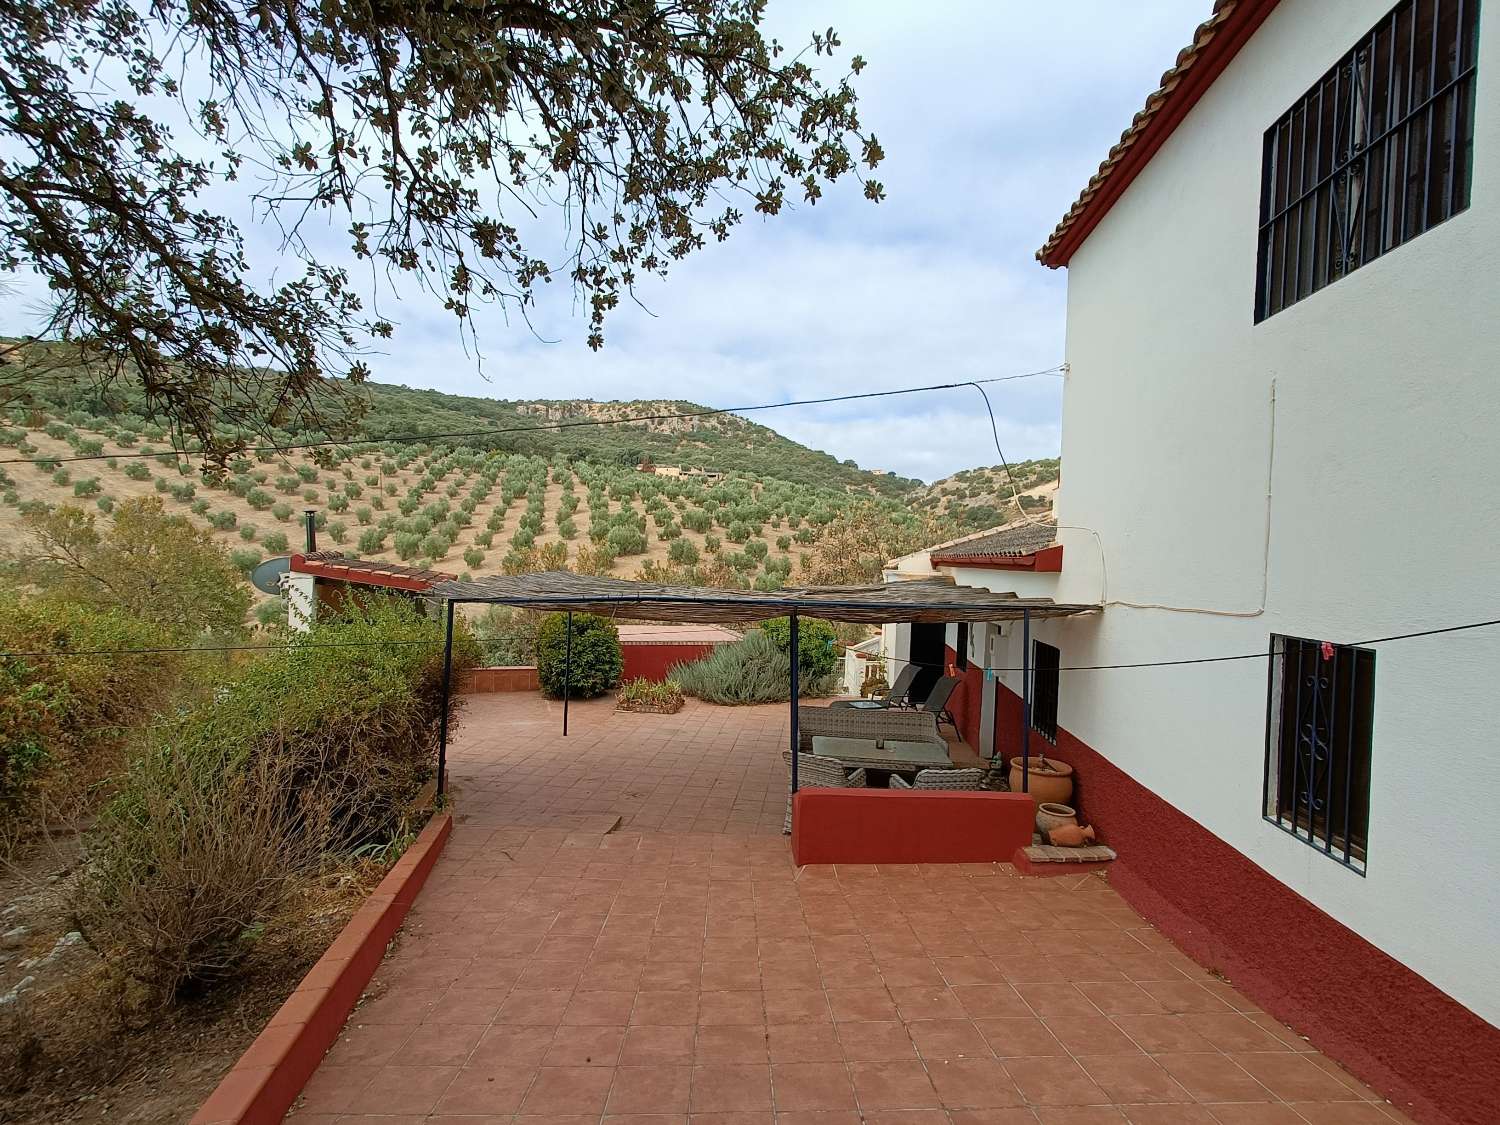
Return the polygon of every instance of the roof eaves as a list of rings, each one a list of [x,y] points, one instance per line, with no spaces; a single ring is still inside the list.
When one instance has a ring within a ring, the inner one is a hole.
[[[1062,268],[1095,227],[1274,8],[1280,0],[1215,0],[1213,14],[1196,28],[1192,42],[1178,54],[1175,65],[1163,74],[1161,82],[1101,163],[1097,171],[1036,255],[1037,260],[1050,268]]]

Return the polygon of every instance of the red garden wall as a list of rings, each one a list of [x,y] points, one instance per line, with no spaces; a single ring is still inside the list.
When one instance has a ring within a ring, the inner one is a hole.
[[[537,670],[534,666],[498,666],[472,669],[460,688],[460,693],[483,693],[536,691],[540,688]]]
[[[1056,746],[1033,733],[1030,746],[1075,767],[1075,805],[1117,855],[1108,880],[1125,898],[1200,964],[1223,973],[1239,990],[1421,1121],[1451,1125],[1493,1125],[1500,1120],[1500,1030],[1321,910],[1212,833],[1112,764],[1104,755],[1060,727]],[[965,740],[977,746],[982,673],[971,667],[955,697],[954,712]],[[997,683],[996,743],[1007,759],[1019,749],[1020,696]]]
[[[886,789],[804,789],[794,795],[792,850],[796,864],[960,863],[1009,861],[1016,851],[1030,844],[1034,819],[1034,804],[1026,795],[986,791],[902,791]]]
[[[666,679],[670,668],[675,664],[695,661],[711,654],[716,646],[711,643],[695,644],[691,643],[675,644],[649,643],[634,644],[621,642],[621,651],[623,663],[622,680],[641,678],[659,682]]]

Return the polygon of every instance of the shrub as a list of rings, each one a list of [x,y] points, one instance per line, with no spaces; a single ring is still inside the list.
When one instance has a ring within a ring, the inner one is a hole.
[[[253,549],[235,549],[230,552],[230,559],[234,566],[242,573],[248,575],[262,560],[261,552]]]
[[[463,559],[466,565],[472,570],[476,570],[483,564],[485,556],[485,552],[481,549],[477,547],[472,547],[464,551],[463,555]]]
[[[210,523],[216,530],[230,530],[235,528],[238,522],[236,514],[232,510],[223,509],[213,513],[209,518]]]
[[[361,533],[357,543],[357,549],[363,554],[377,553],[383,549],[385,532],[378,528],[369,528]]]
[[[288,538],[283,532],[275,531],[264,536],[261,541],[264,548],[272,554],[284,553],[288,550]]]
[[[619,687],[616,698],[616,709],[623,711],[670,714],[681,710],[685,702],[681,686],[671,679],[655,682],[642,677],[623,682]]]
[[[275,503],[273,495],[263,489],[253,487],[245,496],[246,502],[256,510],[265,510],[269,508]]]
[[[617,526],[610,529],[606,538],[606,545],[616,557],[645,553],[646,543],[643,533],[633,526]]]
[[[698,550],[686,539],[676,539],[671,542],[668,551],[668,558],[670,562],[686,566],[690,566],[696,563],[700,556]]]
[[[276,503],[271,509],[271,513],[276,520],[286,522],[291,518],[293,510],[291,505],[284,503]]]
[[[77,913],[93,946],[116,971],[143,984],[164,1002],[190,983],[209,984],[231,974],[283,900],[295,876],[315,872],[326,854],[344,853],[406,833],[405,813],[412,798],[433,774],[441,703],[442,627],[399,599],[374,599],[350,616],[321,620],[309,632],[288,637],[289,649],[252,662],[205,702],[163,723],[133,764],[89,844]],[[472,666],[476,647],[463,632],[453,654],[457,675]]]
[[[828,622],[812,618],[800,618],[798,625],[799,665],[804,675],[814,677],[824,676],[832,673],[838,663],[838,655],[835,649],[836,635],[834,627]],[[790,619],[784,617],[764,621],[759,628],[775,642],[780,652],[787,653],[790,649]]]
[[[151,478],[151,473],[149,468],[143,461],[135,460],[127,464],[123,470],[126,477],[132,480],[141,481]]]
[[[784,701],[790,700],[790,661],[785,651],[761,629],[755,629],[737,642],[719,647],[711,654],[694,662],[676,665],[669,669],[669,677],[678,683],[685,694],[717,704],[734,705]],[[799,685],[801,698],[831,694],[837,687],[837,674],[818,676],[802,675]]]
[[[98,495],[101,491],[101,485],[97,478],[76,480],[73,484],[73,496],[78,497],[89,497]]]
[[[354,515],[359,524],[363,526],[371,524],[373,520],[373,514],[371,509],[366,506],[361,506],[356,509]]]
[[[114,499],[108,495],[104,495],[97,498],[95,502],[98,509],[105,514],[111,514],[115,505]]]
[[[482,663],[489,666],[519,666],[532,665],[536,658],[537,633],[542,620],[542,614],[524,609],[492,605],[475,621],[473,627]]]
[[[255,526],[248,524],[244,524],[239,526],[238,533],[240,538],[247,542],[253,542],[259,533]]]
[[[64,468],[59,468],[53,473],[52,478],[54,484],[61,486],[65,486],[69,484],[71,480],[71,476],[68,470]]]
[[[623,668],[617,629],[609,620],[592,614],[576,613],[572,615],[571,669],[565,674],[565,658],[568,654],[567,614],[553,613],[544,617],[537,631],[536,657],[542,694],[552,698],[562,698],[565,678],[572,698],[586,699],[602,695],[618,683]]]
[[[211,507],[210,502],[206,499],[199,499],[194,501],[190,505],[190,511],[194,514],[202,517],[207,515]]]
[[[341,544],[345,542],[347,538],[347,525],[341,521],[333,521],[327,525],[327,531],[331,539],[337,544]]]

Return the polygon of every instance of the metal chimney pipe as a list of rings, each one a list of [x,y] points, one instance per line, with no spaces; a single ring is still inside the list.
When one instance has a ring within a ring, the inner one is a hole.
[[[305,509],[305,550],[309,555],[317,550],[316,541],[316,509]]]

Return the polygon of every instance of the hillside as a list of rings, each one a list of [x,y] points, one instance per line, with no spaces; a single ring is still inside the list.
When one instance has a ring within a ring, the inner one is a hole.
[[[960,533],[985,529],[1009,523],[1021,518],[1011,488],[1011,481],[1028,516],[1051,517],[1060,479],[1060,461],[1054,458],[1012,463],[1009,479],[1004,468],[998,465],[965,470],[926,486],[920,486],[906,494],[907,503],[915,510],[925,512],[958,528]]]

